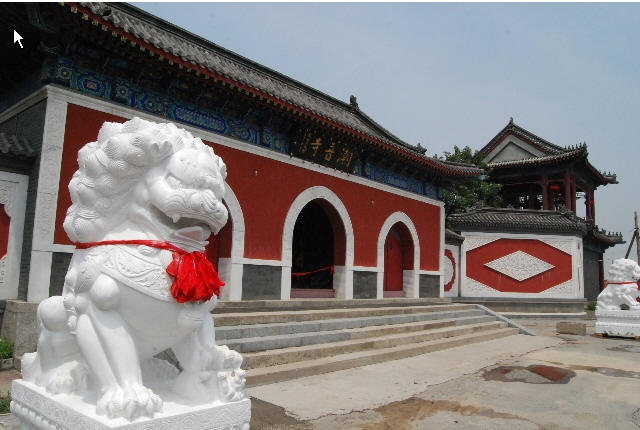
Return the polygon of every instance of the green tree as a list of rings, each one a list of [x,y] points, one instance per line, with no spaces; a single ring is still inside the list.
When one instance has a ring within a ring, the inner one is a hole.
[[[493,183],[483,180],[479,180],[467,183],[461,183],[449,184],[443,187],[442,192],[442,198],[445,203],[445,210],[447,215],[454,213],[461,213],[480,202],[485,206],[499,207],[502,203],[502,199],[500,194],[501,184]],[[444,152],[445,159],[449,161],[476,165],[481,168],[487,170],[486,163],[482,162],[481,156],[477,150],[474,154],[468,145],[461,149],[456,145],[453,152]]]

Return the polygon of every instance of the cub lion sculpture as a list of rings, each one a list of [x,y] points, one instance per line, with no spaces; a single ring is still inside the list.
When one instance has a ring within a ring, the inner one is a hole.
[[[620,310],[624,308],[631,310],[640,310],[640,302],[636,301],[640,294],[638,280],[640,280],[640,267],[635,261],[628,259],[617,259],[612,264],[609,270],[609,282],[606,288],[597,296],[597,310]]]
[[[224,346],[217,346],[210,312],[215,306],[222,283],[203,253],[209,234],[218,232],[227,221],[228,213],[222,202],[225,190],[226,166],[212,149],[186,131],[171,124],[158,124],[135,118],[124,123],[104,123],[96,141],[86,144],[78,153],[79,168],[69,184],[72,203],[64,222],[64,230],[76,245],[61,295],[48,298],[39,305],[37,313],[40,329],[37,352],[23,357],[23,378],[53,393],[82,394],[96,392],[96,414],[133,420],[139,417],[152,417],[163,409],[163,400],[148,386],[170,381],[171,390],[182,397],[198,403],[230,402],[244,399],[245,372],[240,369],[243,357]],[[169,348],[174,352],[182,370],[153,356]]]

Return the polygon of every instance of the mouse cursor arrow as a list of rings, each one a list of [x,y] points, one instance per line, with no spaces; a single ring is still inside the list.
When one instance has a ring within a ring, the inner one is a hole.
[[[14,43],[18,42],[18,43],[20,46],[20,48],[23,48],[22,42],[21,41],[23,38],[18,32],[14,30]]]

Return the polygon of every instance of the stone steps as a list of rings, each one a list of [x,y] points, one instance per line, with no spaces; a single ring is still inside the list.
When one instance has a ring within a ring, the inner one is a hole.
[[[436,351],[504,337],[517,334],[518,330],[514,328],[502,328],[498,329],[416,343],[374,350],[368,350],[325,357],[317,359],[259,368],[249,369],[247,373],[247,387],[263,385],[298,378],[363,366],[374,364],[386,361],[396,360]]]
[[[228,344],[227,340],[236,339],[314,332],[359,328],[363,327],[401,324],[422,321],[487,315],[481,310],[476,308],[466,309],[451,308],[451,310],[414,313],[410,314],[398,314],[331,319],[327,319],[303,321],[293,321],[273,323],[236,325],[230,326],[220,326],[220,321],[216,320],[216,339]]]
[[[248,353],[243,354],[244,360],[244,368],[248,369],[271,366],[306,360],[311,360],[346,353],[377,349],[387,348],[406,344],[423,342],[440,338],[450,337],[473,333],[479,331],[503,328],[507,325],[498,321],[484,323],[472,324],[461,326],[439,328],[406,334],[390,335],[373,338],[351,340],[271,350]]]
[[[402,306],[346,309],[320,309],[285,311],[257,312],[241,313],[230,313],[214,314],[215,327],[293,322],[317,320],[392,315],[443,311],[452,310],[463,310],[476,309],[475,305],[467,304],[447,304],[445,305],[415,306]]]
[[[254,300],[232,301],[219,301],[215,310],[216,314],[235,312],[261,312],[291,310],[326,309],[349,308],[364,308],[402,306],[428,306],[436,304],[448,304],[452,302],[452,298],[395,298],[373,299],[352,299],[348,300],[340,299],[315,299],[293,299],[284,301],[280,300]]]
[[[384,306],[354,306],[302,309],[300,304],[290,309],[287,305],[264,311],[214,313],[217,342],[242,353],[244,358],[243,368],[248,370],[250,384],[257,385],[317,373],[322,373],[420,354],[427,352],[517,333],[518,329],[506,327],[512,322],[499,320],[500,316],[473,304],[451,304],[429,301],[405,300]]]
[[[391,325],[377,325],[371,326],[296,333],[252,337],[237,339],[229,339],[222,341],[228,347],[242,353],[262,351],[317,344],[360,339],[429,330],[439,328],[494,321],[492,317],[484,315],[472,315],[472,316],[411,322],[407,323],[395,323]]]
[[[587,320],[587,313],[583,311],[584,312],[566,313],[559,313],[545,312],[541,313],[533,312],[503,312],[502,315],[510,319],[537,319],[560,320],[564,320],[568,319],[573,320]]]

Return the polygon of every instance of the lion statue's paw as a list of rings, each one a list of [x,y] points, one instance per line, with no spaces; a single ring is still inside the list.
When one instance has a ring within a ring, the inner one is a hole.
[[[221,397],[226,401],[238,401],[244,399],[246,396],[244,392],[244,389],[246,381],[246,372],[239,368],[228,371],[218,372],[218,385],[219,383]]]
[[[162,411],[163,403],[160,397],[151,390],[139,384],[134,384],[124,389],[117,387],[113,387],[107,390],[98,401],[96,410],[99,415],[105,415],[109,418],[123,417],[131,421],[143,416],[153,417],[154,413]]]
[[[66,393],[64,394],[81,393],[87,389],[89,373],[86,367],[82,364],[75,360],[63,364],[58,368],[42,374],[40,383],[46,387],[47,392],[54,394]]]

